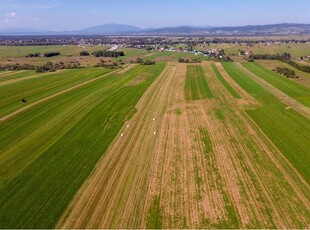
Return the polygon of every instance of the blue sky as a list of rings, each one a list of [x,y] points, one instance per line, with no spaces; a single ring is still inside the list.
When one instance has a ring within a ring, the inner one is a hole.
[[[204,25],[219,26],[226,26],[268,24],[287,22],[292,23],[310,23],[310,0],[0,0],[0,29],[5,28],[26,28],[52,30],[72,30],[81,29],[86,27],[110,23],[117,23],[137,26],[142,28],[187,25],[206,26]]]

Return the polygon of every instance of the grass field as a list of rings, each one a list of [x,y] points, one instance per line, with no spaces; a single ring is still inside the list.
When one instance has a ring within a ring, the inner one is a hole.
[[[185,98],[188,100],[196,100],[205,98],[209,97],[209,98],[213,97],[212,93],[209,88],[207,83],[202,69],[201,66],[197,65],[188,65],[187,68],[186,78],[185,89]]]
[[[52,228],[64,209],[70,201],[77,190],[91,171],[96,163],[122,126],[135,112],[134,107],[145,90],[156,78],[163,68],[163,64],[151,67],[137,66],[126,73],[118,75],[110,75],[41,104],[13,118],[1,125],[1,142],[2,150],[0,155],[1,163],[1,174],[0,207],[1,211],[0,226],[4,228]],[[147,78],[138,84],[128,84],[141,74],[148,74]],[[14,136],[14,141],[10,138]]]
[[[310,157],[309,153],[310,145],[310,126],[309,119],[302,116],[295,111],[290,109],[286,109],[287,106],[281,103],[271,94],[248,77],[239,69],[234,64],[224,63],[223,65],[232,78],[257,100],[262,104],[261,108],[254,110],[248,110],[247,112],[272,141],[291,162],[301,174],[308,183],[310,182],[310,171],[308,166]]]
[[[89,67],[88,69],[74,70],[67,70],[62,72],[49,74],[37,74],[38,77],[26,80],[11,84],[0,86],[1,91],[0,94],[0,118],[5,115],[6,115],[15,110],[23,107],[29,104],[37,101],[47,96],[52,95],[60,91],[81,83],[83,83],[107,73],[112,71],[108,69],[96,68],[90,69]],[[21,102],[21,99],[26,99],[27,103]]]
[[[308,73],[301,71],[286,63],[279,61],[272,61],[272,62],[264,60],[261,60],[257,61],[259,64],[270,70],[273,70],[277,68],[275,67],[285,67],[294,70],[299,79],[289,79],[295,82],[307,87],[310,88],[310,73]]]
[[[310,107],[310,89],[291,80],[273,71],[267,69],[255,62],[256,63],[242,63],[244,64],[242,65],[255,74],[271,84],[289,96],[295,99],[308,107]]]
[[[129,229],[172,229],[249,228],[253,229],[306,228],[310,227],[310,157],[309,86],[304,84],[309,76],[305,73],[300,80],[287,79],[270,70],[279,62],[229,63],[205,61],[193,64],[178,63],[178,58],[206,58],[192,53],[166,52],[149,52],[143,49],[123,48],[126,57],[105,59],[112,62],[121,60],[128,63],[138,57],[156,61],[156,65],[147,66],[129,63],[125,68],[115,70],[88,67],[41,74],[31,71],[0,71],[0,228]],[[63,55],[47,60],[81,60],[85,66],[99,62],[100,58],[88,57],[82,60],[77,55],[80,50],[98,50],[104,47],[51,46],[47,47],[0,47],[0,61],[28,60],[22,56],[28,53],[58,51]],[[280,45],[260,46],[256,43],[252,48],[259,52],[281,52],[290,48]],[[243,49],[244,44],[212,44],[217,48],[223,45],[226,53]],[[300,55],[307,44],[296,44],[294,55]],[[38,63],[48,59],[38,58]],[[21,99],[28,100],[24,104]]]
[[[0,73],[0,82],[2,82],[16,79],[28,76],[34,75],[36,74],[35,71],[32,71],[22,70],[20,71],[4,71]]]
[[[69,55],[78,56],[80,51],[87,51],[91,53],[91,52],[102,49],[106,49],[106,47],[100,46],[85,46],[83,49],[83,46],[71,45],[62,46],[60,45],[54,45],[52,46],[18,46],[20,47],[12,46],[1,46],[0,49],[0,58],[24,57],[28,54],[31,53],[38,53],[43,54],[49,52],[60,52],[61,54],[62,55],[67,56]]]
[[[223,85],[233,97],[237,98],[241,98],[237,91],[225,80],[213,62],[212,67],[214,72],[218,78],[222,83]]]
[[[287,160],[273,143],[273,139],[266,135],[244,110],[245,106],[255,112],[261,102],[258,95],[253,97],[237,84],[234,88],[241,98],[236,98],[231,95],[213,70],[211,63],[203,63],[199,65],[189,65],[174,63],[168,65],[164,73],[146,92],[137,105],[137,112],[133,117],[122,129],[123,137],[115,139],[107,151],[105,156],[63,214],[57,226],[61,228],[280,228],[284,227],[301,228],[308,225],[310,217],[309,206],[309,187],[294,166]],[[203,75],[214,98],[204,98],[197,100],[186,100],[186,86],[188,78]],[[218,70],[230,85],[233,81],[221,67],[217,65]],[[296,117],[281,115],[287,119],[304,118],[290,110]],[[270,98],[278,103],[277,99],[266,93]],[[283,130],[275,130],[277,136]],[[247,90],[247,85],[239,84]],[[250,87],[257,87],[251,82]],[[228,68],[235,65],[228,64]],[[229,70],[229,74],[236,74]]]

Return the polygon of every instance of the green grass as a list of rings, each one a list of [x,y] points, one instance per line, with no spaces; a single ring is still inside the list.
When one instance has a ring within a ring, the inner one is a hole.
[[[94,68],[86,68],[84,69],[79,69],[67,70],[59,72],[40,75],[38,77],[29,79],[6,85],[0,86],[0,117],[10,113],[17,109],[21,108],[31,103],[70,87],[84,82],[100,76],[107,73],[111,71],[110,69]],[[29,102],[23,104],[20,99],[25,99]]]
[[[212,65],[213,70],[215,73],[217,77],[221,82],[223,85],[233,97],[237,98],[241,98],[239,94],[237,92],[223,77],[213,62]]]
[[[2,182],[0,186],[0,228],[53,228],[64,210],[90,173],[96,164],[127,119],[132,116],[135,110],[134,106],[147,88],[153,82],[163,69],[164,65],[156,65],[154,66],[137,66],[124,74],[110,75],[91,83],[45,102],[23,113],[4,123],[0,127],[0,143],[1,149],[0,158]],[[148,73],[149,77],[139,84],[135,85],[127,84],[142,73]]]
[[[246,111],[249,115],[262,130],[299,172],[308,183],[310,182],[310,170],[309,166],[310,162],[310,124],[309,120],[301,115],[293,109],[285,110],[287,106],[283,104],[274,96],[247,76],[246,74],[233,63],[223,63],[224,68],[235,81],[258,101],[262,106],[255,110],[250,110]]]
[[[180,108],[178,108],[174,110],[175,112],[175,114],[180,115],[182,114],[182,112]]]
[[[162,229],[162,209],[160,206],[160,198],[156,196],[156,197],[153,198],[153,201],[151,206],[148,211],[147,222],[146,228],[149,229]]]
[[[306,78],[310,78],[310,73],[308,73],[301,71],[290,65],[286,63],[281,61],[275,60],[271,62],[270,60],[257,60],[257,62],[263,66],[268,69],[274,69],[279,66],[280,67],[285,67],[294,70],[297,76]],[[296,60],[294,61],[300,64],[306,64],[304,63],[299,63],[302,61],[296,61]],[[296,82],[301,84],[301,82],[300,81],[296,81]]]
[[[0,76],[0,82],[2,82],[10,80],[17,79],[29,76],[38,75],[40,75],[34,71],[30,70],[21,70],[19,71],[12,71],[8,72],[6,71],[1,73]]]
[[[0,49],[0,58],[21,57],[26,57],[24,56],[30,53],[35,53],[37,52],[43,54],[49,52],[60,52],[62,56],[69,56],[67,55],[79,56],[79,52],[82,51],[87,51],[91,53],[92,52],[96,50],[99,50],[106,49],[106,47],[100,46],[86,46],[84,49],[82,46],[74,45],[68,45],[64,46],[60,45],[54,45],[50,46],[1,46]],[[48,58],[45,60],[49,60]]]
[[[197,100],[206,98],[210,98],[214,97],[207,83],[202,69],[200,65],[187,65],[186,79],[185,82],[185,96],[186,100]]]
[[[263,79],[286,94],[291,97],[308,107],[310,107],[310,89],[299,84],[275,72],[268,69],[267,69],[256,62],[252,63],[245,62],[242,65],[249,70],[259,77]]]
[[[272,44],[268,45],[260,44],[253,44],[251,48],[244,43],[242,43],[241,46],[237,44],[211,44],[213,45],[209,48],[222,48],[224,49],[226,54],[228,54],[233,53],[238,54],[239,50],[251,51],[255,54],[274,54],[287,52],[291,54],[291,56],[295,59],[300,58],[300,56],[302,56],[309,55],[309,51],[310,45],[308,44],[303,43],[297,44]]]
[[[200,131],[200,135],[204,144],[204,150],[205,158],[208,159],[209,155],[209,154],[213,153],[213,148],[212,141],[211,141],[209,133],[207,129],[202,128],[198,131]]]

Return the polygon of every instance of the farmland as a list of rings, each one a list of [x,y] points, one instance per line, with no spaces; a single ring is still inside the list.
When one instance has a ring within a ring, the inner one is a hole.
[[[73,200],[56,226],[64,228],[229,228],[255,228],[298,227],[307,226],[309,222],[309,171],[305,167],[309,162],[309,156],[306,150],[309,146],[309,121],[291,109],[281,116],[287,123],[292,122],[292,126],[301,121],[304,133],[297,132],[301,127],[297,127],[295,132],[285,132],[284,138],[292,138],[285,148],[279,148],[286,139],[279,143],[270,132],[260,125],[261,121],[256,119],[255,113],[260,113],[263,107],[271,117],[275,109],[282,108],[277,114],[282,114],[285,107],[278,99],[259,87],[250,79],[233,82],[239,72],[234,71],[239,68],[233,64],[215,65],[223,77],[242,98],[235,98],[219,79],[210,62],[197,66],[172,63],[168,65],[163,75],[151,86],[138,103],[137,112],[122,130],[124,136],[114,140],[90,177]],[[213,97],[195,98],[188,100],[186,83],[190,75],[194,80],[201,76],[200,67]],[[275,129],[274,134],[280,135],[283,131],[280,124],[285,121],[281,120],[270,127]],[[269,116],[262,121],[270,125],[274,120],[268,122]],[[257,93],[250,92],[257,87]],[[271,99],[273,104],[265,103]],[[302,142],[304,146],[297,146]]]
[[[243,63],[208,61],[201,55],[182,52],[149,52],[143,49],[123,48],[126,55],[121,59],[126,63],[121,69],[94,68],[92,64],[98,62],[98,58],[88,57],[81,59],[84,68],[59,70],[51,73],[38,73],[28,70],[0,71],[0,228],[150,228],[310,228],[310,153],[310,95],[308,74],[302,74],[300,79],[288,79],[272,71],[276,65],[286,65],[277,61],[241,62]],[[53,58],[58,61],[76,59],[80,50],[95,51],[99,47],[55,46],[36,47],[2,47],[0,62],[8,59],[26,61],[25,53],[58,51],[63,54]],[[156,61],[155,65],[130,64],[139,57]],[[179,58],[199,58],[202,62],[185,64],[177,62]],[[240,44],[227,45],[228,52],[239,49]],[[26,59],[35,62],[47,62],[45,57]],[[299,48],[294,55],[301,55],[303,48]],[[108,58],[112,63],[120,58]],[[280,45],[272,49],[288,48]],[[269,47],[256,47],[262,49]]]
[[[0,226],[6,228],[21,227],[25,228],[42,227],[40,228],[52,227],[64,208],[81,184],[91,171],[97,161],[122,126],[125,120],[129,119],[135,112],[134,105],[147,87],[159,74],[164,65],[158,65],[154,67],[136,67],[123,74],[109,75],[58,96],[35,107],[15,116],[1,124],[1,197],[0,201],[1,217]],[[140,74],[147,75],[146,79],[138,84],[131,84]],[[27,201],[20,204],[20,199]],[[71,182],[72,186],[66,187]],[[28,213],[30,207],[32,211]],[[60,194],[62,198],[58,199]],[[10,137],[14,137],[13,141]]]

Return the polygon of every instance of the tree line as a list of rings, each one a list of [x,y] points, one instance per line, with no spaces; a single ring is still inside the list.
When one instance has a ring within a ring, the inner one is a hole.
[[[48,62],[46,64],[42,65],[38,65],[22,64],[17,63],[15,64],[9,64],[1,65],[0,63],[0,70],[34,70],[39,73],[46,72],[53,72],[60,69],[74,69],[81,68],[81,64],[77,61],[73,62],[71,62],[66,64],[63,62],[56,63]]]
[[[111,51],[101,50],[97,50],[99,51],[95,51],[91,54],[94,55],[96,57],[111,57],[115,58],[121,56],[125,56],[124,52],[122,51]],[[80,54],[82,57],[81,53]]]
[[[278,73],[288,78],[296,78],[297,76],[295,75],[295,71],[290,69],[286,67],[278,67],[274,70]]]
[[[144,60],[141,58],[136,58],[136,60],[131,60],[130,63],[138,63],[142,65],[154,65],[157,63],[155,61],[147,60],[149,59]]]
[[[291,60],[280,60],[292,66],[301,71],[308,73],[310,73],[310,66],[301,65]]]
[[[310,66],[301,65],[291,60],[291,56],[290,53],[284,53],[282,54],[251,54],[249,57],[248,61],[250,61],[250,62],[256,59],[259,60],[278,60],[286,63],[292,66],[301,71],[305,72],[310,73]]]
[[[275,60],[290,59],[291,57],[290,53],[284,53],[282,54],[251,54],[249,57],[249,59],[260,60]]]

